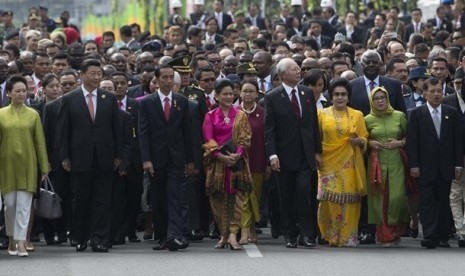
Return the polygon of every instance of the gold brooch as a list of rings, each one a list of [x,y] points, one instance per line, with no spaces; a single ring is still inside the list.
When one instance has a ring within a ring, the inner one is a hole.
[[[449,118],[446,114],[445,119],[449,119]]]
[[[304,93],[305,92],[301,91],[301,95],[304,95]]]
[[[105,100],[106,96],[104,93],[101,97],[102,97],[103,100],[104,98]]]

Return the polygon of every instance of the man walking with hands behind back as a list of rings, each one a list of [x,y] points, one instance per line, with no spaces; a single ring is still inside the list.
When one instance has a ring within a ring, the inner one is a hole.
[[[298,85],[301,77],[299,65],[289,58],[284,58],[277,65],[277,70],[283,84],[265,94],[265,127],[266,151],[270,161],[272,169],[276,172],[278,180],[278,188],[280,200],[282,229],[285,237],[286,247],[297,248],[297,238],[299,234],[303,237],[298,243],[306,247],[314,247],[316,235],[312,224],[315,220],[312,216],[310,205],[310,186],[312,172],[321,161],[321,155],[322,151],[315,100],[312,91],[307,87]],[[301,226],[297,230],[297,224]]]
[[[443,103],[442,82],[436,78],[425,79],[423,95],[427,98],[427,103],[411,111],[409,118],[407,130],[407,150],[411,177],[419,177],[420,199],[419,211],[420,221],[423,227],[423,234],[424,238],[421,242],[421,246],[430,249],[438,247],[450,247],[448,242],[449,236],[449,199],[451,182],[454,178],[459,180],[463,166],[463,157],[461,131],[459,124],[457,110]]]

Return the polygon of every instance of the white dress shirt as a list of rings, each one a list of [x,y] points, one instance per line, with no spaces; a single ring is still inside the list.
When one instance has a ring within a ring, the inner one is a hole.
[[[127,103],[127,96],[125,96],[121,101],[121,105],[120,109],[124,111],[126,111]],[[119,100],[118,101],[119,103]]]
[[[170,103],[170,105],[171,107],[173,103],[172,102],[172,94],[171,90],[170,92],[166,97],[159,89],[157,92],[160,99],[161,103],[162,110],[164,110],[164,102],[165,98],[168,98]]]
[[[369,99],[371,98],[371,94],[370,83],[373,82],[364,76],[365,86],[366,86],[367,94]],[[379,80],[379,76],[378,76],[372,81],[374,82],[374,86],[376,87],[380,86]]]

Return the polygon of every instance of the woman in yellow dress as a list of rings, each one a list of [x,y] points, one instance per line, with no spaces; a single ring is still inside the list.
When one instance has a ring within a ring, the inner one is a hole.
[[[319,124],[323,147],[322,162],[319,171],[318,198],[320,202],[318,212],[318,223],[322,237],[332,246],[356,246],[358,242],[358,225],[360,214],[362,196],[366,195],[366,178],[363,154],[366,148],[368,134],[365,125],[363,113],[347,106],[351,93],[351,87],[347,79],[337,78],[331,83],[328,90],[333,106],[324,109],[319,112]]]

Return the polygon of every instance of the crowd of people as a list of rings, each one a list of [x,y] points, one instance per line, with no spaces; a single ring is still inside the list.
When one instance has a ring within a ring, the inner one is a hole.
[[[423,20],[421,9],[415,8],[401,21],[398,7],[376,9],[370,1],[361,15],[349,10],[342,19],[328,2],[307,12],[297,0],[290,6],[282,6],[276,18],[261,18],[257,4],[251,3],[245,12],[233,4],[227,12],[223,0],[213,0],[213,13],[204,12],[204,0],[195,0],[195,11],[186,19],[181,14],[182,3],[172,2],[173,13],[162,35],[143,32],[137,23],[119,28],[120,43],[111,30],[92,40],[82,41],[77,27],[69,24],[69,12],[63,12],[59,20],[49,19],[46,7],[31,8],[27,22],[20,29],[13,25],[13,11],[0,11],[0,35],[3,43],[0,56],[0,191],[3,199],[0,236],[0,247],[12,255],[27,256],[42,233],[47,245],[69,243],[78,251],[107,252],[113,246],[150,240],[157,240],[154,250],[182,250],[207,237],[218,240],[215,249],[242,250],[242,245],[258,242],[263,228],[270,225],[272,238],[283,237],[286,248],[314,247],[318,244],[338,247],[377,243],[385,247],[397,246],[405,236],[418,238],[420,223],[422,230],[421,246],[427,248],[450,247],[449,238],[456,235],[459,247],[465,247],[464,200],[465,85],[465,29],[465,0],[438,5],[434,19]],[[62,217],[51,220],[35,216],[34,211],[41,184],[49,178],[61,200]]]

